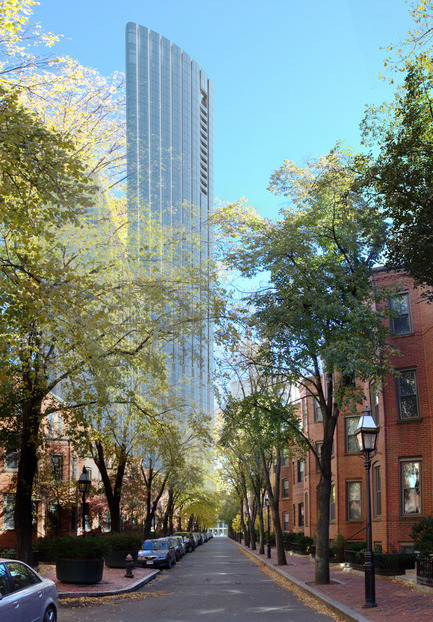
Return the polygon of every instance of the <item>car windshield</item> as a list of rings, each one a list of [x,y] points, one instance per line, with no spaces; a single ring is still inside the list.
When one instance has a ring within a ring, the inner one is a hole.
[[[165,541],[155,541],[154,544],[153,548],[154,550],[158,550],[167,549],[168,547],[168,543]]]
[[[144,550],[160,550],[168,548],[166,542],[159,541],[155,540],[146,540],[148,541],[144,541],[142,548]]]

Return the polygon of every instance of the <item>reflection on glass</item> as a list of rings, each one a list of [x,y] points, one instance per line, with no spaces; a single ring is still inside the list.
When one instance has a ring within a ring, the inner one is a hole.
[[[414,462],[406,462],[402,463],[403,498],[403,510],[404,514],[416,514],[421,512],[421,501],[420,478],[420,461]]]

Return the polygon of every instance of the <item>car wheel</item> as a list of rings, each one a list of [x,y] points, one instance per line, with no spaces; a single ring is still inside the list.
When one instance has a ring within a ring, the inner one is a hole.
[[[166,567],[167,569],[171,569],[172,565],[172,563],[171,556],[169,556],[167,560]]]
[[[55,609],[53,607],[49,607],[45,612],[44,619],[43,617],[43,622],[56,622],[57,618]]]

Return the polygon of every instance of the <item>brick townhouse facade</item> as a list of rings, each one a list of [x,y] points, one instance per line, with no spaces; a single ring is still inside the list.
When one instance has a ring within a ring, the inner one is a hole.
[[[366,402],[380,428],[377,453],[372,460],[371,470],[372,518],[372,535],[374,544],[380,544],[384,551],[409,551],[414,549],[410,534],[413,523],[433,512],[432,398],[433,386],[433,304],[429,304],[422,298],[409,277],[377,268],[375,272],[376,286],[390,289],[389,303],[395,315],[391,320],[391,344],[400,354],[393,357],[392,364],[397,373],[384,379],[381,386],[365,386]],[[332,461],[333,483],[330,513],[330,540],[339,534],[357,541],[365,540],[366,512],[366,476],[363,457],[359,453],[357,440],[354,434],[359,417],[340,413],[334,440],[334,456]],[[285,531],[303,532],[313,537],[316,530],[316,488],[319,481],[319,475],[316,458],[311,451],[304,460],[293,459],[288,452],[283,452],[283,466],[281,472],[281,521]],[[320,413],[312,397],[303,397],[302,404],[305,429],[319,452],[323,433]]]
[[[82,459],[78,456],[65,432],[61,413],[54,413],[45,418],[43,425],[44,439],[40,452],[40,458],[33,491],[34,495],[33,534],[34,539],[49,535],[75,535],[81,530],[81,513],[80,498],[77,494],[77,480],[85,466],[92,481],[92,487],[95,491],[98,486],[98,473],[94,462],[89,458]],[[18,466],[18,452],[7,453],[4,448],[0,448],[0,549],[16,547],[16,538],[14,524],[15,485]],[[94,520],[92,526],[87,518],[87,530],[96,525]]]

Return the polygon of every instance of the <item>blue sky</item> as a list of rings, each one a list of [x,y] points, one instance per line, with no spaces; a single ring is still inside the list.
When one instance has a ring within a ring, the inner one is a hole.
[[[383,69],[383,52],[379,47],[402,40],[413,23],[405,0],[266,0],[164,0],[40,0],[40,6],[35,8],[34,15],[44,28],[66,36],[57,49],[106,75],[117,70],[124,71],[124,29],[128,21],[136,22],[158,32],[178,45],[194,58],[213,80],[215,92],[215,193],[218,200],[232,201],[245,196],[264,216],[276,217],[282,199],[273,197],[266,189],[271,173],[287,159],[302,163],[306,156],[317,156],[328,152],[339,139],[355,148],[359,147],[359,126],[366,103],[377,103],[392,97],[392,88],[377,77]]]

